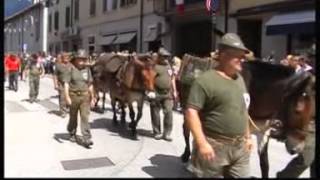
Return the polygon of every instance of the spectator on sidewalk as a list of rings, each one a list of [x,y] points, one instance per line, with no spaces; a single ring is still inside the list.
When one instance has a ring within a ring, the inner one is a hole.
[[[39,93],[39,89],[40,77],[43,77],[44,75],[44,68],[42,63],[38,60],[38,56],[36,54],[32,54],[30,59],[26,67],[26,73],[28,73],[29,81],[29,99],[30,103],[36,102],[40,100],[37,99]]]
[[[280,65],[281,64],[285,66],[289,66],[289,62],[291,58],[292,60],[293,56],[294,55],[288,54],[290,55],[286,55],[288,56],[284,59],[280,61]]]
[[[313,68],[308,64],[309,60],[310,59],[306,58],[308,57],[303,55],[299,57],[299,64],[301,67],[303,71],[313,73]]]
[[[13,54],[10,54],[6,59],[5,65],[6,69],[7,74],[8,72],[9,78],[9,89],[11,90],[18,91],[18,80],[19,72],[21,67],[21,63],[19,57]]]
[[[289,65],[291,67],[295,70],[296,73],[300,73],[304,71],[303,70],[299,63],[299,56],[293,56],[292,58],[288,59]]]

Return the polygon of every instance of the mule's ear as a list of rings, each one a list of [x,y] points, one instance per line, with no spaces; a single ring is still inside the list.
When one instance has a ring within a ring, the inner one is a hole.
[[[288,85],[286,90],[288,95],[290,95],[298,91],[302,91],[303,89],[304,88],[309,84],[311,79],[311,75],[308,73],[303,73],[301,74],[297,74],[295,75],[289,80]]]

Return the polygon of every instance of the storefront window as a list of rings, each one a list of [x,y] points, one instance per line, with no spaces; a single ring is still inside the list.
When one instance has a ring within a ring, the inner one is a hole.
[[[315,42],[315,36],[312,34],[300,34],[298,35],[293,35],[292,38],[292,52],[296,54],[307,54],[312,52],[312,46]]]

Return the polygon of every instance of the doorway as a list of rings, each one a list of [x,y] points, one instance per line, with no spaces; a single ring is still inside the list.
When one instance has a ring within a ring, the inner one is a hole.
[[[261,41],[262,31],[262,21],[260,20],[238,20],[238,34],[247,48],[252,51],[256,57],[261,57]]]

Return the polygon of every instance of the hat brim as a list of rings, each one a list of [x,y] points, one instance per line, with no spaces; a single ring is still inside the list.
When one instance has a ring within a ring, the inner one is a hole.
[[[227,44],[219,44],[219,46],[223,46],[235,49],[244,51],[246,53],[244,54],[249,54],[250,52],[250,50],[244,46],[234,46]]]

